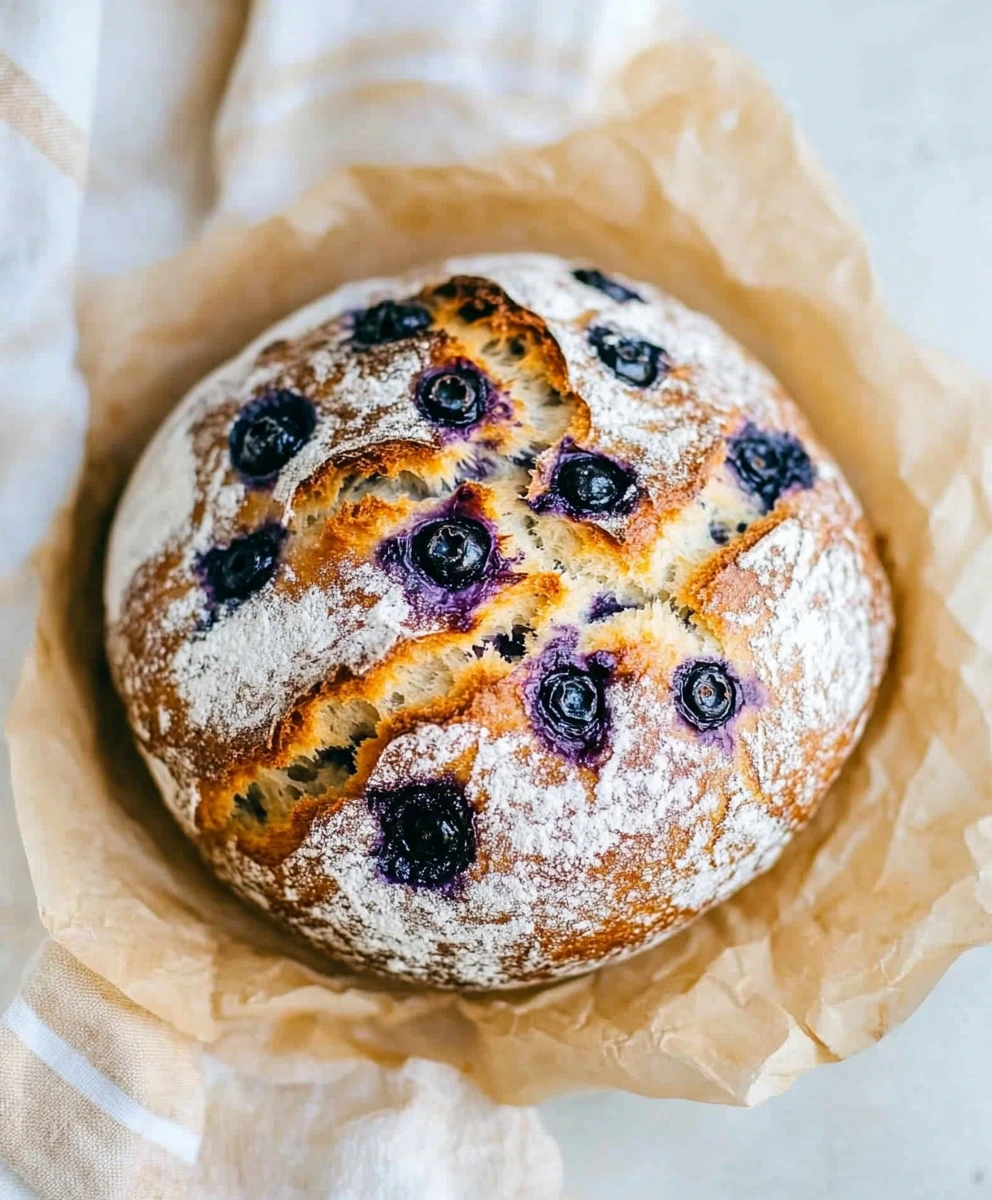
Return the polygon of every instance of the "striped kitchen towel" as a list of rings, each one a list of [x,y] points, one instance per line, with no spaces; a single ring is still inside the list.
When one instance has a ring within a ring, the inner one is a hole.
[[[494,1104],[452,1067],[413,1059],[395,1069],[358,1059],[328,1064],[317,1078],[278,1083],[224,1067],[74,960],[67,952],[48,941],[32,967],[26,983],[0,1018],[0,1200],[306,1200],[326,1197],[353,1200],[560,1200],[563,1185],[560,1153],[533,1109]]]
[[[91,972],[55,943],[46,941],[22,989],[0,1017],[0,1161],[40,1196],[106,1200],[130,1197],[140,1200],[186,1196],[198,1156],[204,1119],[205,1089],[201,1065],[194,1045]],[[0,1175],[0,1197],[5,1186]]]

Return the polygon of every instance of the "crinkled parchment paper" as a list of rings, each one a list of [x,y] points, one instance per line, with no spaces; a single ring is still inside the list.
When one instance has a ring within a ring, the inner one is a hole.
[[[887,318],[853,221],[765,84],[736,53],[708,41],[655,46],[626,72],[611,122],[551,146],[452,169],[358,169],[335,175],[279,217],[248,229],[217,231],[174,261],[90,288],[82,304],[82,363],[93,392],[93,421],[83,481],[48,542],[38,634],[9,727],[18,814],[44,923],[56,939],[140,1004],[235,1062],[264,1060],[284,1078],[301,1077],[320,1059],[356,1053],[391,1063],[413,1054],[453,1062],[499,1099],[529,1102],[570,1087],[613,1086],[655,1095],[749,1104],[783,1089],[804,1069],[862,1050],[910,1013],[961,950],[992,939],[992,815],[989,719],[992,708],[992,608],[985,602],[992,558],[992,388],[910,342]],[[346,280],[458,252],[523,248],[557,251],[654,281],[718,319],[778,374],[842,464],[869,511],[893,582],[899,620],[894,657],[868,732],[812,826],[798,837],[772,872],[665,944],[621,965],[541,990],[487,998],[416,991],[332,971],[215,884],[168,815],[133,749],[103,661],[101,597],[102,547],[116,497],[143,444],[188,387],[276,318]]]

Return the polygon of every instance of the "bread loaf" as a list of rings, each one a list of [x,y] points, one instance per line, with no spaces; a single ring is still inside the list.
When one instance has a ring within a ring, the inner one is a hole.
[[[589,969],[657,942],[767,869],[814,811],[864,727],[886,660],[892,625],[888,588],[863,513],[838,468],[773,378],[714,323],[654,288],[546,255],[462,257],[404,277],[352,283],[291,316],[191,390],[147,447],[118,509],[110,544],[105,591],[109,661],[140,751],[175,817],[226,883],[332,955],[351,964],[434,986],[493,988],[537,983]]]

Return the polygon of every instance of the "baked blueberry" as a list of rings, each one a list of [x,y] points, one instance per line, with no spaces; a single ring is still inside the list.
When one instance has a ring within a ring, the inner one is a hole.
[[[453,427],[465,427],[478,421],[485,412],[488,389],[486,379],[479,370],[470,364],[458,364],[435,369],[425,373],[418,381],[415,391],[415,401],[421,412],[430,420],[441,425]]]
[[[593,268],[579,268],[572,271],[573,276],[576,280],[605,294],[612,299],[620,303],[631,301],[638,301],[643,302],[643,297],[637,292],[623,284],[607,276],[597,269]]]
[[[726,667],[719,662],[710,660],[698,660],[683,665],[677,672],[674,682],[675,704],[681,716],[698,731],[714,730],[724,725],[737,713],[741,700],[739,685]]]
[[[628,511],[636,497],[636,482],[632,472],[605,456],[586,452],[564,454],[556,467],[551,482],[551,494],[560,498],[569,513],[576,516],[600,515]]]
[[[645,388],[653,384],[661,374],[669,369],[671,362],[666,352],[660,347],[643,339],[624,335],[608,327],[594,326],[589,331],[589,340],[600,359],[620,380],[633,386]]]
[[[605,737],[605,696],[603,680],[604,672],[588,670],[576,665],[563,665],[548,671],[541,680],[537,690],[537,704],[539,715],[549,737],[560,749],[579,754],[594,754],[601,746]]]
[[[428,328],[432,321],[430,313],[423,305],[410,301],[385,300],[357,314],[354,327],[354,341],[361,346],[369,346],[401,340],[415,335]]]
[[[453,591],[469,587],[483,577],[492,549],[492,537],[481,522],[466,517],[449,517],[431,521],[420,527],[411,539],[412,560],[415,566],[432,581],[443,588]]]
[[[459,787],[447,782],[412,783],[394,790],[371,791],[368,796],[369,807],[379,821],[382,836],[374,853],[380,873],[388,882],[417,887],[440,888],[452,883],[476,860],[476,845],[473,810]]]
[[[248,403],[234,423],[229,436],[229,448],[233,464],[242,475],[255,482],[269,480],[300,451],[309,439],[316,425],[316,412],[311,402],[300,394],[287,389],[278,389],[267,393]]]
[[[204,554],[200,561],[200,569],[211,598],[215,603],[235,607],[257,592],[272,579],[278,566],[280,548],[286,532],[281,526],[272,524],[232,540],[227,546],[214,548]]]
[[[740,433],[729,439],[728,461],[742,487],[760,501],[765,512],[770,511],[780,496],[791,487],[810,488],[814,481],[814,468],[808,455],[799,440],[790,433],[761,430],[749,422]]]

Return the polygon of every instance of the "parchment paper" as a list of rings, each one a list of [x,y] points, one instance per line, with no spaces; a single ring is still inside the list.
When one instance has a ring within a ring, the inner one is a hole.
[[[624,76],[615,111],[628,114],[553,146],[450,169],[358,169],[334,175],[280,217],[249,228],[216,232],[174,261],[90,288],[82,302],[82,363],[93,394],[92,430],[79,491],[53,530],[42,564],[44,592],[36,638],[9,727],[18,814],[42,916],[51,934],[130,997],[234,1063],[263,1065],[282,1078],[304,1078],[319,1060],[355,1053],[389,1063],[414,1055],[453,1062],[498,1099],[527,1103],[568,1088],[599,1086],[727,1103],[753,1103],[784,1088],[804,1069],[863,1050],[909,1014],[961,950],[992,939],[992,809],[988,712],[992,711],[992,610],[985,600],[992,561],[992,388],[910,342],[884,315],[859,233],[764,81],[736,53],[709,41],[682,41],[647,51]],[[133,749],[104,664],[100,600],[103,542],[116,498],[144,442],[189,386],[278,317],[345,280],[458,252],[524,248],[574,255],[655,282],[721,321],[780,377],[842,464],[871,516],[894,587],[899,626],[893,660],[868,732],[812,826],[796,839],[773,871],[675,938],[633,960],[560,985],[488,998],[416,991],[330,969],[216,885],[165,810]]]

